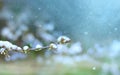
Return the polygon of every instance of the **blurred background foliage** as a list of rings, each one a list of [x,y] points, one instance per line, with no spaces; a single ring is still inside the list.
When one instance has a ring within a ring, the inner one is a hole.
[[[120,15],[120,1],[118,0],[63,0],[11,0],[0,0],[0,40],[4,40],[12,42],[14,44],[21,46],[27,45],[33,47],[34,47],[38,44],[42,45],[42,46],[50,44],[52,42],[56,42],[56,38],[59,36],[64,35],[69,36],[72,40],[71,45],[70,43],[69,47],[65,45],[60,45],[58,49],[55,51],[46,50],[37,52],[32,51],[27,54],[25,54],[14,52],[10,52],[11,57],[9,59],[4,56],[5,55],[0,55],[0,74],[3,75],[57,75],[111,75],[120,75],[120,63],[119,65],[120,59],[120,54],[119,56],[120,50],[120,34],[119,36],[120,29],[119,25]]]

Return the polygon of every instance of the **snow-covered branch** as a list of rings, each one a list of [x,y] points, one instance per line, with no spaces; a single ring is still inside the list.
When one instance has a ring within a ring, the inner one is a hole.
[[[0,41],[0,53],[4,55],[9,56],[9,51],[14,51],[18,52],[27,53],[27,52],[32,50],[35,51],[39,51],[47,49],[52,50],[54,50],[58,48],[58,44],[65,44],[70,42],[72,40],[66,36],[62,36],[58,37],[58,38],[56,43],[51,43],[47,46],[42,46],[38,44],[38,46],[37,44],[35,48],[31,48],[28,46],[18,47],[20,46],[15,45],[8,41]]]

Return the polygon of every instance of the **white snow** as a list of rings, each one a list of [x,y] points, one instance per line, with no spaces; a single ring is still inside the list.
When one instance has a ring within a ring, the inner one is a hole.
[[[36,48],[42,48],[42,45],[38,44],[37,43]]]
[[[50,49],[57,49],[58,48],[56,44],[52,43],[49,45]]]
[[[7,41],[0,41],[0,46],[1,50],[0,48],[0,53],[4,53],[5,50],[11,51],[15,50],[19,50],[18,51],[22,50],[22,48]]]
[[[60,36],[59,38],[58,36],[57,42],[63,44],[69,42],[71,39],[69,37],[65,36]]]
[[[7,41],[0,41],[0,47],[3,47],[9,50],[16,50],[21,48],[16,45],[13,45],[13,44]]]
[[[28,50],[30,48],[28,46],[24,46],[23,49],[24,50]]]

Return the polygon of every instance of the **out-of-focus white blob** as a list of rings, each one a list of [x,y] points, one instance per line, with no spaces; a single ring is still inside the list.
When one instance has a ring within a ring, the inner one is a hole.
[[[90,47],[87,51],[87,54],[90,55],[94,55],[95,54],[95,50],[91,48]]]
[[[17,27],[18,29],[18,26],[15,22],[14,20],[8,20],[7,25],[7,26],[11,31],[15,31],[16,29]]]
[[[41,10],[40,6],[38,9],[39,10]]]
[[[95,46],[95,51],[94,49],[95,53],[94,55],[97,57],[105,57],[107,48],[103,47],[99,44],[95,44],[94,48]]]
[[[25,58],[28,56],[22,53],[14,52],[14,54],[13,52],[9,58],[7,57],[4,59],[7,61],[12,61],[25,59]]]
[[[53,59],[55,63],[61,63],[65,65],[72,65],[70,66],[74,65],[74,61],[72,57],[68,56],[56,55],[58,56],[54,56]]]
[[[73,44],[72,44],[70,48],[69,48],[65,45],[59,44],[61,45],[58,45],[57,53],[64,54],[73,55],[80,54],[82,51],[81,43],[77,42]]]
[[[119,66],[115,63],[110,64],[106,63],[105,62],[102,66],[102,75],[104,74],[105,75],[109,75],[111,73],[113,75],[120,75]]]
[[[73,57],[73,61],[78,62],[82,61],[81,60],[81,56],[80,55],[76,55]]]
[[[28,24],[30,19],[31,15],[30,11],[27,9],[24,10],[18,15],[16,20],[18,24],[22,24],[20,23],[24,24]]]
[[[113,63],[112,64],[110,70],[112,73],[112,75],[120,75],[119,66],[117,64]]]
[[[27,34],[23,37],[24,42],[25,41],[26,42],[33,42],[35,38],[33,34],[31,33]]]
[[[33,46],[31,47],[36,47],[37,44],[38,46],[38,44],[42,46],[43,46],[42,42],[39,41],[41,40],[35,39],[34,40],[31,45]]]
[[[40,32],[42,33],[38,33],[41,38],[46,41],[54,41],[55,39],[55,37],[54,36],[50,34],[45,32]]]
[[[43,24],[43,29],[46,31],[53,31],[54,29],[54,24],[52,23],[48,23],[44,25]]]
[[[93,67],[92,70],[96,70],[96,67]]]
[[[102,68],[102,74],[100,75],[109,75],[107,74],[111,71],[109,70],[110,68],[109,64],[105,63],[103,63]]]
[[[68,47],[64,45],[61,44],[56,46],[58,46],[58,48],[56,52],[59,54],[67,53],[68,51]]]
[[[40,28],[41,30],[43,26],[40,21],[41,20],[39,20],[35,21],[35,24],[34,24],[36,27],[39,33]]]
[[[15,39],[13,34],[9,28],[6,27],[1,30],[1,34],[2,36],[7,38],[11,40],[14,40]]]
[[[110,46],[110,50],[109,48],[110,52],[109,50],[110,56],[110,57],[114,57],[118,55],[119,55],[120,49],[120,42],[116,40],[114,40]]]
[[[82,51],[81,43],[79,42],[77,42],[73,44],[72,45],[68,51],[69,54],[73,55],[81,53]]]
[[[89,34],[86,30],[86,32],[84,32],[84,35],[88,35]]]
[[[19,30],[22,32],[28,31],[28,26],[24,24],[23,24],[19,26]]]
[[[27,42],[25,43],[29,43],[33,46],[31,47],[36,47],[37,43],[38,44],[42,46],[42,43],[37,39],[36,39],[32,33],[30,33],[26,34],[23,38],[23,41]]]
[[[9,39],[15,41],[18,40],[19,37],[22,36],[24,32],[26,32],[29,29],[24,25],[19,26],[19,29],[16,29],[15,26],[12,26],[11,28],[10,26],[6,27],[1,30],[1,35],[4,37],[8,38]],[[9,27],[10,27],[10,28]]]
[[[13,12],[8,9],[4,7],[0,13],[0,17],[3,18],[5,18],[7,20],[11,20],[12,19],[14,15]]]
[[[100,63],[96,61],[90,57],[86,55],[79,56],[81,55],[69,56],[60,55],[56,55],[53,57],[52,58],[55,63],[59,63],[67,65],[72,65],[70,66],[75,65],[77,65],[75,64],[83,61],[85,61],[86,63],[86,61],[91,63],[98,64]]]
[[[90,63],[99,64],[100,64],[99,61],[97,61],[93,58],[90,56],[86,54],[82,54],[84,55],[80,55],[81,60],[79,61],[86,61]]]
[[[98,44],[95,44],[95,48],[98,53],[103,53],[103,51],[105,51],[103,47]]]

